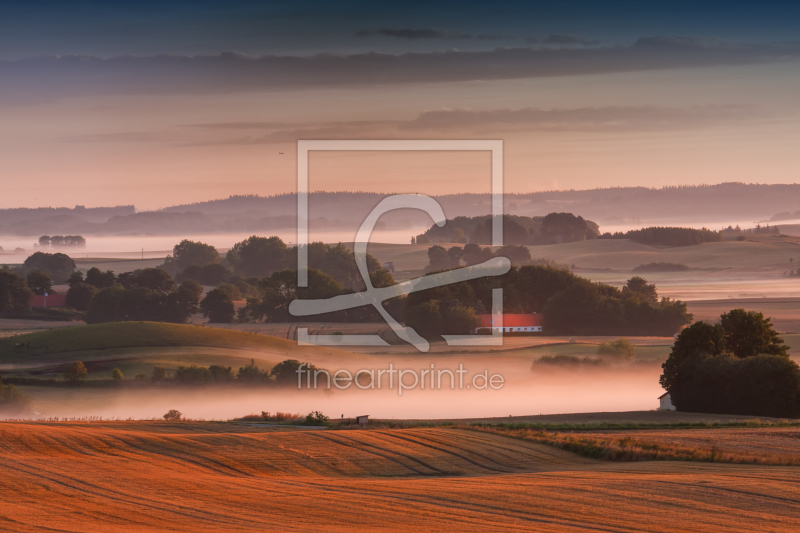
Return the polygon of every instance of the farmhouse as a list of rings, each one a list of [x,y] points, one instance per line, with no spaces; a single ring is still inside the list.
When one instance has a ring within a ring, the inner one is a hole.
[[[41,295],[35,295],[31,301],[30,306],[31,308],[52,307],[66,307],[66,294],[52,294],[47,296]]]
[[[502,315],[482,314],[477,315],[479,320],[479,325],[473,329],[472,334],[476,333],[479,329],[490,329],[494,332],[502,332],[506,333],[517,332],[542,332],[541,320],[543,315],[535,313],[532,314],[506,314]]]

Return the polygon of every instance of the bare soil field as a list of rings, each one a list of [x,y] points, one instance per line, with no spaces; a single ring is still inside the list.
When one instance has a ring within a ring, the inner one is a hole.
[[[0,528],[20,532],[50,530],[79,531],[538,531],[792,531],[800,528],[800,488],[797,484],[797,468],[664,461],[627,463],[597,461],[524,440],[466,430],[433,428],[425,429],[353,431],[292,431],[206,423],[5,423],[0,424]]]

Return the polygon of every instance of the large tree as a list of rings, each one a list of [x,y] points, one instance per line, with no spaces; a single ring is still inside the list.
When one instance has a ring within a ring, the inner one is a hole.
[[[247,239],[234,245],[228,252],[226,257],[228,262],[237,272],[247,276],[265,277],[276,271],[280,270],[284,265],[287,248],[286,244],[278,237],[273,236],[268,238],[252,236]]]
[[[51,276],[45,271],[37,269],[31,269],[26,276],[26,281],[29,289],[33,291],[37,295],[44,295],[45,293],[54,294],[52,289],[53,283]]]
[[[6,269],[0,269],[0,313],[16,313],[24,311],[29,308],[30,302],[34,295],[26,285],[24,278]]]
[[[220,255],[215,247],[204,243],[184,239],[178,244],[174,246],[172,255],[175,266],[178,272],[180,272],[193,265],[199,267],[219,263],[220,259]]]
[[[89,269],[86,275],[85,283],[92,285],[98,289],[114,286],[117,282],[117,278],[113,271],[109,270],[102,272],[98,267],[94,267]]]
[[[235,315],[235,310],[234,303],[228,291],[217,288],[210,291],[200,303],[199,307],[205,317],[207,317],[211,323],[232,323]]]
[[[120,274],[118,278],[120,284],[126,289],[142,288],[163,294],[167,294],[175,290],[176,285],[171,275],[166,271],[160,268],[147,268],[145,269],[139,269],[132,272]]]
[[[720,324],[698,322],[683,331],[677,338],[670,355],[664,364],[660,383],[671,395],[672,401],[678,410],[685,411],[773,416],[797,416],[800,411],[800,369],[788,357],[788,348],[761,313],[736,309],[722,315]]]
[[[735,309],[721,315],[721,325],[725,332],[725,347],[739,358],[763,354],[787,356],[789,347],[785,345],[783,340],[773,328],[770,318],[765,318],[762,312],[746,311],[742,309]]]
[[[96,287],[87,283],[78,283],[71,286],[66,295],[66,305],[80,311],[86,311],[88,310],[92,300],[98,291]]]
[[[45,271],[49,273],[56,284],[66,283],[72,273],[76,270],[76,266],[73,260],[67,255],[60,253],[52,253],[36,252],[24,260],[23,267],[23,272],[27,272],[33,269],[37,269]]]

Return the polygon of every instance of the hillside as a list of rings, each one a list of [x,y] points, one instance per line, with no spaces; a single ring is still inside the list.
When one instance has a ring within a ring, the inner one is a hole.
[[[263,368],[268,368],[280,361],[293,358],[325,365],[333,361],[362,359],[369,357],[331,348],[312,346],[300,346],[294,341],[248,332],[197,326],[147,322],[122,322],[53,329],[0,339],[0,370],[24,377],[29,376],[60,379],[64,364],[77,360],[85,362],[92,378],[108,378],[112,368],[119,367],[128,379],[141,372],[149,374],[154,365],[172,369],[179,365],[196,364],[200,365],[223,364],[236,368],[249,364],[251,357]]]
[[[119,322],[50,330],[0,339],[0,360],[13,356],[29,356],[80,351],[107,350],[126,348],[195,346],[200,347],[212,347],[262,351],[290,350],[297,347],[296,343],[287,340],[235,331],[184,325],[147,322]]]
[[[789,263],[789,259],[800,260],[800,237],[773,235],[748,235],[745,241],[729,241],[706,243],[693,246],[663,247],[640,244],[627,239],[598,239],[551,245],[529,246],[532,259],[544,258],[560,263],[590,269],[606,269],[629,271],[642,264],[665,262],[686,265],[693,269],[730,269],[738,271],[768,269],[782,272],[796,266]],[[422,270],[428,263],[427,251],[431,244],[415,245],[371,244],[368,251],[382,262],[393,261],[397,270]],[[464,246],[457,243],[451,245]]]
[[[657,189],[629,187],[583,190],[547,191],[505,195],[505,214],[524,216],[542,216],[555,212],[568,212],[603,225],[626,223],[648,225],[679,225],[686,222],[727,225],[732,221],[766,221],[777,212],[794,213],[800,206],[800,184],[762,184],[724,183],[715,185],[668,187]],[[84,209],[52,208],[20,210],[0,210],[0,235],[82,234],[87,235],[146,233],[165,235],[179,234],[187,236],[213,232],[264,232],[293,227],[296,214],[296,197],[293,193],[271,196],[243,195],[197,203],[171,206],[152,212],[135,213],[133,207]],[[314,192],[309,195],[311,227],[330,228],[355,228],[385,195],[376,193],[352,192]],[[453,194],[436,197],[448,218],[489,215],[491,211],[489,194]],[[415,210],[400,210],[384,215],[380,221],[390,228],[429,227],[431,222],[426,214]]]

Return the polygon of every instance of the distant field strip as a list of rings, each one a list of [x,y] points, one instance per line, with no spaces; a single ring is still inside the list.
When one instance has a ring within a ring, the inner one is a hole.
[[[514,437],[528,441],[549,445],[587,457],[615,461],[677,460],[682,461],[701,461],[774,465],[800,466],[800,427],[773,428],[736,428],[645,430],[610,430],[606,431],[584,430],[562,432],[537,428],[509,428],[486,426],[474,426],[477,431]]]
[[[6,423],[0,423],[0,530],[27,532],[48,530],[100,532],[227,531],[640,531],[644,532],[793,531],[800,529],[800,492],[796,468],[673,462],[613,463],[587,459],[549,446],[494,434],[439,428],[357,431],[268,430],[245,425],[202,423]]]

